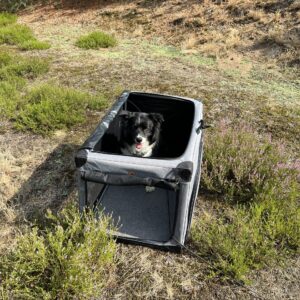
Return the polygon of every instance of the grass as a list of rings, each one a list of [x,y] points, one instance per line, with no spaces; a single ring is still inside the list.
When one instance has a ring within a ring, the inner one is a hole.
[[[81,37],[76,41],[75,45],[80,48],[87,49],[92,49],[107,48],[116,46],[117,42],[116,38],[110,35],[100,31],[96,31]]]
[[[210,258],[215,269],[215,273],[226,278],[233,278],[241,280],[247,280],[247,275],[251,270],[278,263],[289,255],[300,253],[300,209],[298,197],[300,190],[298,179],[299,173],[299,168],[283,149],[262,138],[248,128],[230,128],[224,126],[218,128],[219,132],[215,132],[209,136],[205,146],[202,179],[202,185],[211,192],[219,194],[230,203],[236,203],[240,204],[221,211],[216,215],[206,212],[197,219],[192,229],[192,238],[199,254]]]
[[[9,252],[1,257],[0,264],[0,274],[1,286],[0,291],[4,299],[78,299],[100,296],[103,288],[109,279],[109,274],[112,267],[116,247],[114,240],[106,233],[110,226],[110,220],[103,216],[96,220],[93,212],[86,212],[80,216],[77,208],[72,205],[63,210],[56,216],[49,212],[46,217],[48,225],[44,228],[33,227],[17,238],[16,246],[12,248]]]
[[[86,110],[101,110],[106,107],[107,103],[106,98],[101,94],[93,95],[70,88],[66,88],[48,84],[43,84],[29,90],[25,87],[27,80],[34,80],[40,75],[47,73],[49,69],[49,61],[36,58],[27,58],[16,55],[11,55],[3,50],[0,54],[0,116],[1,120],[6,119],[13,121],[15,128],[22,131],[27,130],[44,135],[48,135],[59,129],[66,129],[70,128],[74,125],[82,123],[86,120],[87,115]]]
[[[15,15],[8,13],[1,13],[0,16],[0,25],[1,27],[4,26],[11,24],[16,23],[17,18],[16,15]]]
[[[40,41],[33,39],[32,40],[28,40],[24,42],[19,45],[20,49],[25,51],[32,50],[45,50],[50,48],[51,47],[49,43]]]
[[[13,15],[5,13],[0,13],[0,44],[16,45],[23,50],[42,50],[50,48],[50,44],[45,42],[38,41],[34,36],[33,32],[28,26],[19,24],[16,23],[17,17]]]
[[[21,103],[21,95],[26,84],[26,80],[32,80],[36,78],[40,75],[47,73],[49,69],[49,63],[47,60],[43,60],[36,58],[27,58],[16,55],[9,54],[8,52],[2,51],[0,53],[0,119],[8,118],[9,119],[15,117],[17,108]]]
[[[24,130],[29,130],[35,133],[46,135],[52,133],[56,130],[69,128],[73,125],[83,123],[86,119],[86,110],[91,109],[96,110],[103,109],[107,104],[106,100],[101,95],[93,96],[87,93],[78,91],[78,90],[45,84],[34,88],[26,95],[24,102],[15,120],[15,125],[17,129]]]
[[[40,75],[47,73],[49,69],[49,63],[47,60],[43,60],[38,58],[23,58],[16,56],[14,57],[18,60],[17,61],[7,65],[0,69],[0,80],[8,80],[11,78],[15,77],[19,77],[33,80],[34,79],[38,77]]]
[[[2,27],[0,27],[0,44],[17,45],[25,42],[26,41],[34,39],[33,33],[32,32],[30,28],[24,25],[16,24],[12,24]]]

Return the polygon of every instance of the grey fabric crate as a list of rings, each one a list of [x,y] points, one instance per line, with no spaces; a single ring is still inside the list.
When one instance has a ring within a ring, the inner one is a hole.
[[[121,240],[146,245],[172,249],[179,249],[184,245],[190,225],[195,202],[199,186],[202,156],[202,128],[203,110],[201,101],[176,96],[124,91],[95,130],[82,146],[78,152],[75,159],[79,177],[79,202],[81,211],[85,206],[97,208],[111,216],[118,228],[114,235]],[[157,112],[163,114],[165,121],[162,130],[162,135],[168,147],[156,157],[147,158],[123,155],[118,152],[117,142],[119,138],[120,128],[119,114],[125,111]],[[151,186],[155,188],[151,193],[146,191],[146,186]]]

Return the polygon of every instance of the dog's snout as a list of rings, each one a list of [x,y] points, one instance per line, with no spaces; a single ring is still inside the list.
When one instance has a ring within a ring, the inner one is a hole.
[[[141,143],[142,142],[142,138],[140,137],[136,137],[136,141],[137,143]]]

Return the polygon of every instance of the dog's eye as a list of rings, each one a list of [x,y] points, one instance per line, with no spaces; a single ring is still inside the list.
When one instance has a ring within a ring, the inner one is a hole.
[[[142,125],[140,125],[143,130],[147,129],[147,124],[143,123],[140,124]]]

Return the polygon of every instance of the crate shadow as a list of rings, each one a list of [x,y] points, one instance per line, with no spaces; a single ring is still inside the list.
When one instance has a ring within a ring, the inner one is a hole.
[[[24,183],[16,194],[10,199],[10,203],[17,211],[18,217],[16,222],[24,222],[24,218],[29,221],[33,221],[36,220],[43,223],[44,217],[48,208],[55,212],[57,211],[69,201],[75,200],[77,196],[76,189],[76,182],[74,156],[79,146],[65,143],[60,145],[51,152],[45,161],[36,168],[28,180]]]

